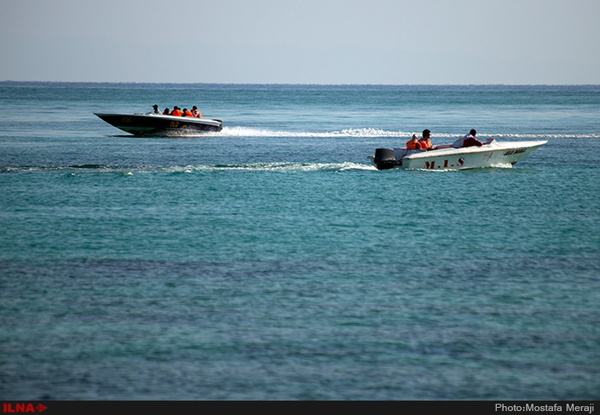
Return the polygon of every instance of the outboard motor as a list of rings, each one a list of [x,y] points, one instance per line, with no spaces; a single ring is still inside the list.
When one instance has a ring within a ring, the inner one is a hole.
[[[376,148],[374,158],[374,163],[377,169],[381,170],[390,169],[398,165],[399,165],[395,158],[395,150],[388,148]]]

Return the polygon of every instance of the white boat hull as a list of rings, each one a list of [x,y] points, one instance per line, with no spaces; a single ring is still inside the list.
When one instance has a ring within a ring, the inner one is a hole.
[[[423,150],[389,149],[377,149],[375,156],[369,156],[377,168],[381,170],[395,168],[417,170],[456,170],[489,167],[509,167],[520,161],[548,141],[515,142],[499,143],[494,140],[489,143],[479,147],[452,148],[451,146],[441,146],[434,150],[427,151]]]

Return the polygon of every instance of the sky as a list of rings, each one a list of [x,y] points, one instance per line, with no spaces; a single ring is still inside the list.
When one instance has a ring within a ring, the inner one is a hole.
[[[220,83],[360,84],[600,84],[600,0],[215,0],[0,0],[0,80],[29,81]]]

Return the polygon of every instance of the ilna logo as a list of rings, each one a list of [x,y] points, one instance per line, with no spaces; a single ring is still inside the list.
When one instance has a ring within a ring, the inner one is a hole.
[[[36,404],[30,403],[3,403],[2,408],[4,413],[37,413],[42,412],[48,408],[40,403]]]

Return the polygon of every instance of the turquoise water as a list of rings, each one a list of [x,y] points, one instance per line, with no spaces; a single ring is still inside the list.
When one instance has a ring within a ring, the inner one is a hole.
[[[600,388],[599,280],[600,86],[340,86],[6,83],[0,83],[0,230],[0,399],[136,400],[273,399],[300,400],[597,399]],[[431,128],[434,144],[446,143],[476,127],[481,137],[512,141],[549,140],[547,144],[514,167],[453,172],[377,171],[366,160],[376,147],[402,146],[411,134]],[[162,107],[198,105],[205,116],[224,120],[223,132],[177,139],[131,137],[96,118],[92,112],[146,112],[154,103]]]

